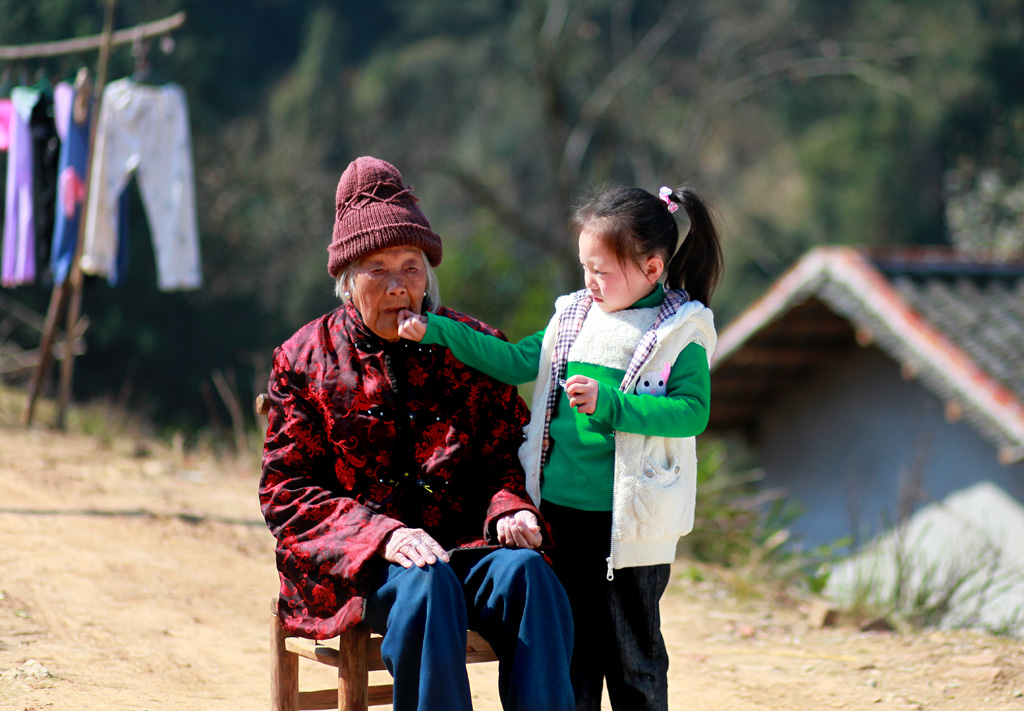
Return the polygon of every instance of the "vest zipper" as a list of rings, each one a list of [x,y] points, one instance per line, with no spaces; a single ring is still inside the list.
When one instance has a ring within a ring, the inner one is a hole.
[[[611,518],[611,524],[609,550],[609,555],[606,559],[607,567],[606,578],[609,582],[614,580],[614,563],[613,558],[614,540],[616,521],[616,504],[618,485],[618,477],[615,473],[615,468],[614,464],[615,458],[613,453],[613,490]],[[613,438],[613,444],[618,435],[616,431]]]
[[[607,567],[606,578],[609,582],[614,580],[614,561],[613,557],[615,528],[616,520],[616,503],[619,479],[616,473],[616,468],[614,464],[614,454],[613,457],[613,491],[611,525],[609,555],[606,559]],[[641,372],[653,359],[655,350],[652,351],[638,369],[633,382],[627,384],[627,389],[622,392],[628,392],[635,386]],[[617,440],[617,432],[613,432],[614,436],[613,442]]]

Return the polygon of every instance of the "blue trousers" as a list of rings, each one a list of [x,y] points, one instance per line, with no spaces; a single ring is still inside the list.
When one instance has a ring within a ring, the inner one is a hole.
[[[380,574],[379,588],[367,597],[366,620],[374,631],[385,635],[380,654],[394,681],[393,708],[397,711],[472,711],[472,702],[465,665],[466,629],[474,629],[491,645],[499,659],[499,694],[504,711],[573,711],[575,705],[569,673],[573,635],[572,613],[564,590],[551,568],[536,551],[501,549],[486,551],[454,551],[449,562],[407,569],[391,563]]]

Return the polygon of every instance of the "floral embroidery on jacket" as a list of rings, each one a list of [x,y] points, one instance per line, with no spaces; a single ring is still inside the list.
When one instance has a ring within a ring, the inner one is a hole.
[[[401,526],[423,527],[446,548],[477,547],[496,544],[483,536],[498,516],[523,508],[536,512],[527,495],[518,454],[529,412],[514,390],[460,363],[445,347],[384,343],[367,329],[355,309],[348,303],[305,326],[275,351],[268,391],[272,404],[264,450],[260,495],[262,511],[277,542],[277,559],[281,580],[279,614],[288,632],[321,639],[331,637],[361,621],[367,580],[379,560],[378,549],[389,532]],[[487,333],[498,333],[478,321],[446,308],[439,312]],[[400,375],[397,391],[388,376],[389,362]]]

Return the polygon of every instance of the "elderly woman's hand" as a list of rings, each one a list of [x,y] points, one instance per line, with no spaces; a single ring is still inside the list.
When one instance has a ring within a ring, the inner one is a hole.
[[[400,337],[418,342],[422,340],[426,332],[427,322],[427,317],[408,310],[401,310],[398,315],[398,333]]]
[[[432,537],[423,530],[418,528],[399,528],[392,531],[384,541],[381,554],[388,561],[410,569],[413,565],[420,567],[434,563],[439,559],[445,562],[449,562],[449,554]]]
[[[505,515],[498,519],[496,525],[498,541],[503,547],[516,548],[535,549],[541,545],[543,538],[537,518],[533,512],[526,510],[521,510]]]

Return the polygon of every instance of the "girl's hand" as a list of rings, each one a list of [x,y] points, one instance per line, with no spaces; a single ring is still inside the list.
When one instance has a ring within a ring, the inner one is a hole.
[[[589,415],[595,413],[599,389],[599,381],[580,375],[575,375],[566,380],[564,387],[569,397],[570,406],[576,408],[578,412]]]
[[[408,310],[401,310],[398,315],[398,333],[400,337],[418,342],[421,341],[425,334],[427,323],[427,317]]]
[[[507,548],[535,549],[541,545],[543,538],[537,518],[533,512],[525,510],[520,510],[513,513],[507,514],[498,519],[496,525],[497,535],[499,544]]]

